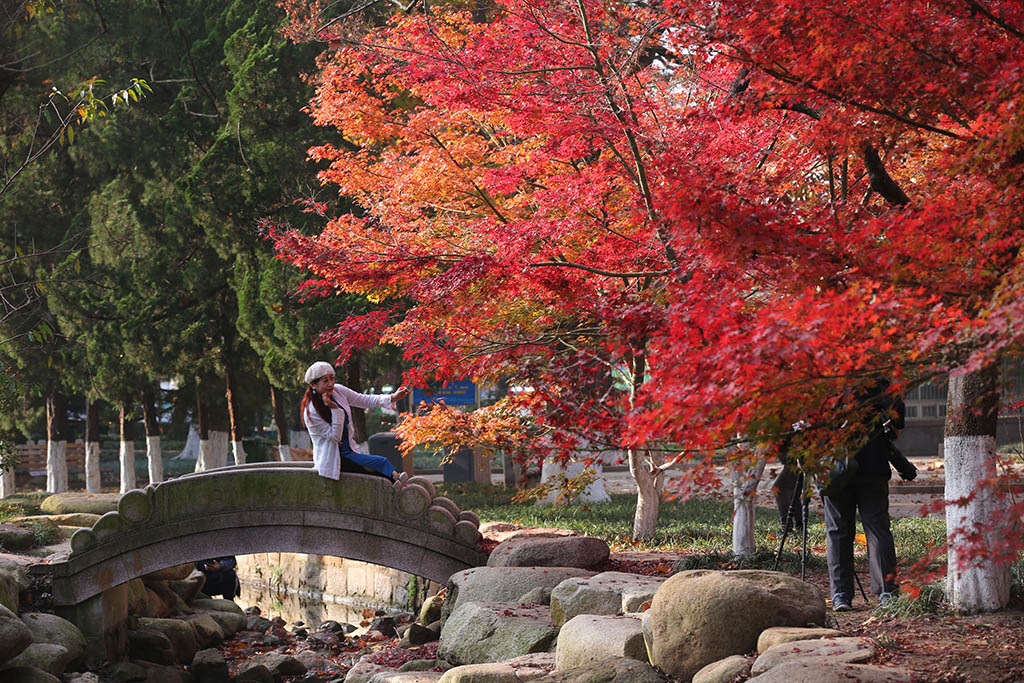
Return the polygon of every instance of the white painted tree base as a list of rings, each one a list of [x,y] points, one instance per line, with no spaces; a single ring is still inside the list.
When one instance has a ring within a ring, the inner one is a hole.
[[[13,495],[15,492],[15,476],[13,467],[0,471],[0,499]]]
[[[946,519],[948,547],[948,560],[946,589],[947,599],[957,612],[970,613],[996,611],[1009,603],[1011,576],[1009,563],[997,563],[988,558],[961,567],[968,555],[963,547],[965,535],[977,532],[986,548],[992,548],[999,544],[1004,535],[1003,527],[994,520],[1006,520],[1005,501],[990,490],[979,488],[978,482],[995,476],[996,440],[991,436],[948,436],[944,438]],[[975,497],[965,507],[951,503],[974,493]]]
[[[150,484],[157,483],[164,481],[162,459],[162,455],[161,436],[146,436],[148,472]]]
[[[760,456],[752,466],[743,466],[745,463],[738,463],[731,468],[730,474],[732,483],[734,507],[732,521],[732,536],[733,554],[739,556],[747,556],[755,554],[756,548],[754,529],[755,517],[755,494],[766,464],[766,458]]]
[[[134,442],[121,440],[119,450],[120,476],[120,485],[119,489],[120,493],[125,493],[136,488],[135,461],[135,453]]]
[[[288,462],[292,461],[292,459],[289,445],[279,445],[278,447],[280,462]]]
[[[229,437],[228,432],[210,430],[208,440],[199,440],[199,452],[195,468],[196,472],[205,471],[227,465]]]
[[[85,444],[85,470],[86,492],[93,494],[101,492],[100,448],[100,442],[89,442]]]
[[[242,441],[232,441],[231,443],[234,462],[237,465],[245,464],[246,460],[246,455]]]
[[[603,465],[599,460],[588,468],[584,462],[576,461],[564,466],[559,462],[552,460],[547,460],[542,464],[541,475],[541,483],[546,482],[556,476],[563,476],[570,479],[580,476],[584,471],[589,469],[593,474],[595,478],[579,495],[571,499],[570,503],[603,503],[611,500],[606,490],[603,474]],[[559,491],[552,491],[537,503],[544,505],[552,505],[558,497]]]
[[[68,487],[68,476],[66,458],[66,448],[68,443],[64,440],[47,442],[47,459],[46,463],[47,479],[46,491],[57,493],[67,491]]]

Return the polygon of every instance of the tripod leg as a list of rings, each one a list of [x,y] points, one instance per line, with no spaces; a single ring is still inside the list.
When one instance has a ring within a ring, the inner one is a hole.
[[[869,601],[868,600],[866,593],[864,590],[862,583],[858,574],[854,568],[853,574],[859,589],[865,602]]]
[[[808,538],[809,504],[809,496],[801,485],[802,505],[801,507],[802,515],[802,525],[803,529],[801,567],[801,580],[806,580],[807,550]],[[803,478],[801,475],[801,484],[803,483]]]
[[[773,567],[773,571],[777,571],[786,540],[793,525],[793,511],[799,496],[802,489],[803,473],[801,472],[798,479],[798,484],[794,490],[786,510],[786,515],[783,524],[783,531]]]

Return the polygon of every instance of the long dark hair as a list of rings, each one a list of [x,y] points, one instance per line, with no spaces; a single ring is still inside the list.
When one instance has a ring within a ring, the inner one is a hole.
[[[324,402],[319,392],[314,390],[312,384],[306,386],[307,387],[301,403],[300,414],[301,423],[306,427],[306,414],[308,405],[311,403],[318,414],[323,418],[326,423],[331,424],[331,411]]]

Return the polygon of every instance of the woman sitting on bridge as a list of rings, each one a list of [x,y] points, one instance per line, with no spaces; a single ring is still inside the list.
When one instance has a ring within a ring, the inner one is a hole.
[[[307,387],[302,401],[300,418],[310,434],[313,447],[313,457],[314,469],[322,476],[337,480],[342,472],[366,472],[397,481],[399,474],[385,457],[364,454],[357,451],[351,428],[351,406],[367,409],[377,407],[392,407],[395,403],[408,395],[409,390],[403,386],[390,396],[361,394],[335,382],[335,370],[329,363],[321,361],[313,364],[307,369],[304,377]]]

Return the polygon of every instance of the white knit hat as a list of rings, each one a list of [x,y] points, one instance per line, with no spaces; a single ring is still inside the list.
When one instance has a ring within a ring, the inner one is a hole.
[[[329,374],[335,374],[335,368],[330,364],[323,361],[319,361],[312,364],[306,371],[304,377],[306,384],[311,384],[317,380]]]

